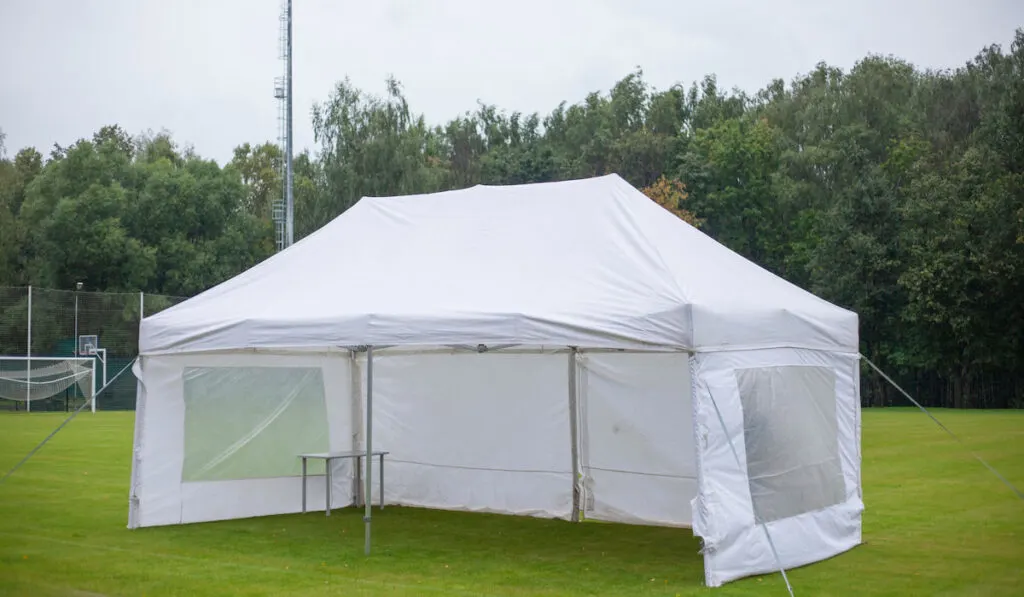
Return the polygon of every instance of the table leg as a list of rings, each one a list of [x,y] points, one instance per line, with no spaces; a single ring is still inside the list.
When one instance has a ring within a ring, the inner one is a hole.
[[[307,478],[307,459],[304,457],[302,457],[302,513],[306,513],[307,509],[307,501],[306,497],[307,489],[306,476]]]
[[[384,456],[382,453],[380,456],[380,481],[379,479],[380,487],[380,508],[383,509],[384,507]]]
[[[325,515],[330,516],[331,500],[331,487],[332,483],[331,470],[331,461],[328,457],[325,461],[326,495]]]

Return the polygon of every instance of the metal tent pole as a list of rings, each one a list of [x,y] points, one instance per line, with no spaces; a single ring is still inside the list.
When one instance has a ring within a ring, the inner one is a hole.
[[[572,469],[573,507],[571,519],[574,523],[580,521],[580,486],[578,414],[577,367],[577,350],[574,346],[570,348],[568,361],[569,405]]]
[[[366,409],[365,476],[364,499],[365,511],[364,515],[365,529],[365,554],[369,556],[371,549],[371,521],[372,501],[371,497],[372,487],[372,416],[373,410],[372,406],[373,396],[373,346],[368,346],[367,351],[367,405]]]

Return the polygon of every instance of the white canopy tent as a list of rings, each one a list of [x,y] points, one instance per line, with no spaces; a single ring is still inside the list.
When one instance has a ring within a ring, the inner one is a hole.
[[[858,316],[828,303],[745,260],[657,205],[616,175],[575,181],[500,187],[485,186],[428,195],[364,199],[320,230],[255,267],[202,294],[142,321],[140,334],[139,387],[129,524],[132,528],[296,512],[301,510],[300,452],[377,448],[386,450],[384,500],[387,504],[689,527],[703,539],[707,585],[814,562],[850,549],[861,542]],[[332,463],[332,508],[356,501],[351,464]],[[311,480],[309,498],[316,508],[325,508],[323,476]]]

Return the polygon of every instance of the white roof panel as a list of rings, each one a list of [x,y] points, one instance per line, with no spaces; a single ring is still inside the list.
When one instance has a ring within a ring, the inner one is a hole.
[[[144,354],[257,347],[276,348],[372,345],[514,344],[625,348],[655,347],[698,350],[769,346],[798,346],[857,351],[857,317],[806,292],[737,255],[650,200],[615,174],[591,179],[499,187],[485,186],[433,194],[364,199],[310,236],[243,273],[191,299],[142,321],[139,350]]]

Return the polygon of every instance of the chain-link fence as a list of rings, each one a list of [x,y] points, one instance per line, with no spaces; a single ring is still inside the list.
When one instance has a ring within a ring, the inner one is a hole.
[[[142,293],[111,293],[0,286],[0,410],[73,410],[85,400],[89,384],[78,383],[66,384],[48,381],[41,377],[43,371],[62,380],[61,371],[95,367],[95,387],[98,391],[106,381],[114,380],[97,398],[96,407],[103,410],[129,410],[135,408],[137,381],[129,368],[114,379],[137,356],[140,315],[149,316],[180,302],[186,298]],[[80,338],[95,335],[97,354],[88,354]],[[35,397],[30,391],[24,388],[37,388]],[[62,384],[68,387],[55,392]],[[31,380],[35,372],[37,381]]]

